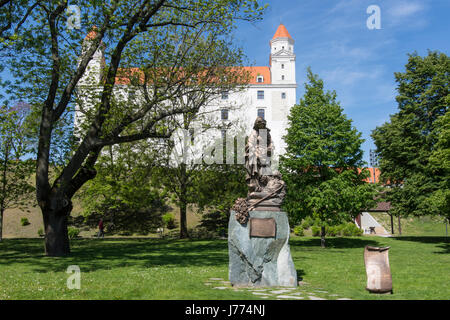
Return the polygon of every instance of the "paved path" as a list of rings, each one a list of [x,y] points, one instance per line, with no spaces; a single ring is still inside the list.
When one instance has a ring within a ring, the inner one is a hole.
[[[232,287],[229,281],[227,281],[221,278],[209,278],[204,284],[210,288],[217,290],[224,290],[243,291],[252,292],[252,294],[262,299],[279,300],[352,300],[344,297],[340,297],[339,295],[330,293],[322,288],[315,288],[302,280],[296,288],[282,287],[267,288],[255,287]]]

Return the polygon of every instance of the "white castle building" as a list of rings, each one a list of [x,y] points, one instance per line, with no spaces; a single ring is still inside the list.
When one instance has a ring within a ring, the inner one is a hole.
[[[290,109],[296,102],[296,57],[294,51],[294,41],[284,25],[280,24],[270,42],[269,66],[259,66],[243,67],[251,76],[250,81],[244,90],[236,92],[224,92],[210,103],[205,109],[213,110],[212,115],[219,121],[226,123],[239,123],[240,129],[250,135],[254,122],[257,116],[263,117],[267,122],[267,126],[271,131],[274,148],[274,159],[285,151],[285,144],[282,138],[286,133],[287,119]],[[90,96],[96,93],[95,85],[101,81],[104,58],[104,45],[99,48],[90,62],[84,76],[79,83],[79,91],[81,96]],[[92,100],[82,97],[76,108],[75,117],[75,128],[81,124],[83,117],[81,110],[88,108]],[[121,95],[126,99],[127,90],[122,87],[128,85],[119,81],[116,85],[115,94]],[[95,36],[95,31],[91,31],[85,38],[90,39]],[[211,140],[211,133],[198,140]]]

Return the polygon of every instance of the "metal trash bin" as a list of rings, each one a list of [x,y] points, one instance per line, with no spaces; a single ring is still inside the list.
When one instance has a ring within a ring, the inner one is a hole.
[[[390,269],[389,260],[388,254],[390,247],[377,247],[365,246],[364,256],[367,278],[367,285],[366,290],[372,293],[393,293],[392,282],[392,278]]]

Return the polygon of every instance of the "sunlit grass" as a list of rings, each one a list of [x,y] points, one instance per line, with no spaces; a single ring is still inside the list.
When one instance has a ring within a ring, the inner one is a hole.
[[[72,255],[62,258],[52,258],[43,256],[43,239],[7,239],[0,243],[0,299],[260,299],[247,290],[234,291],[231,287],[225,290],[213,289],[216,284],[206,285],[210,278],[221,278],[228,281],[228,249],[226,240],[205,241],[112,238],[106,239],[81,239],[72,241]],[[304,287],[305,292],[317,288],[323,289],[325,298],[342,297],[356,299],[450,299],[449,282],[450,249],[445,237],[403,237],[398,239],[374,237],[344,238],[327,238],[328,248],[322,249],[317,238],[305,237],[292,237],[291,248],[295,265],[300,278],[307,283]],[[364,266],[363,253],[364,245],[391,246],[389,254],[395,295],[374,295],[365,291],[366,278]],[[78,265],[81,270],[81,290],[69,290],[65,284],[69,276],[66,272],[68,265]]]

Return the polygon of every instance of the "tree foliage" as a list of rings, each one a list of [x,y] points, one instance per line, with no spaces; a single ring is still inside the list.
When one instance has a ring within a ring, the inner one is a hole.
[[[364,181],[368,176],[367,170],[360,170],[364,165],[361,147],[363,140],[360,133],[354,128],[337,101],[335,92],[325,91],[323,81],[308,68],[308,81],[305,85],[306,91],[299,104],[293,107],[288,118],[289,123],[287,133],[284,137],[287,145],[286,154],[280,157],[280,168],[287,185],[287,193],[284,206],[289,215],[292,224],[299,224],[302,218],[310,216],[321,221],[322,231],[322,245],[324,245],[325,226],[334,225],[353,220],[364,208],[373,205],[374,187]]]
[[[87,0],[72,1],[70,5],[77,5],[81,10],[81,30],[68,28],[66,11],[69,4],[67,0],[55,1],[20,1],[20,6],[10,0],[0,1],[0,16],[1,26],[0,53],[7,58],[5,64],[14,78],[13,82],[6,83],[9,94],[36,106],[40,112],[36,173],[36,197],[43,214],[46,237],[45,246],[47,255],[56,256],[67,255],[70,251],[67,230],[67,219],[72,209],[72,197],[88,181],[96,176],[95,163],[104,147],[143,139],[169,137],[174,127],[170,121],[174,116],[195,111],[171,106],[167,102],[173,97],[180,94],[179,90],[193,81],[204,88],[220,83],[225,77],[227,64],[222,59],[227,53],[240,51],[235,47],[217,56],[217,45],[230,43],[229,36],[237,20],[254,21],[261,18],[265,8],[255,0],[219,0],[214,2],[203,0],[135,0],[129,1],[117,0],[108,2]],[[85,109],[85,120],[70,153],[55,178],[50,177],[52,137],[59,123],[72,114],[76,102],[81,103],[78,93],[83,91],[79,84],[94,56],[104,45],[105,51],[101,77],[89,91],[92,98]],[[126,108],[115,97],[118,82],[124,78],[141,88],[141,98]],[[82,41],[95,24],[96,30],[87,43]]]
[[[450,58],[442,53],[430,51],[427,56],[421,57],[416,54],[410,54],[404,72],[395,72],[395,77],[398,84],[398,94],[396,98],[398,105],[398,112],[390,117],[390,121],[375,129],[372,134],[380,159],[381,176],[385,184],[391,187],[387,189],[386,198],[391,201],[391,213],[398,216],[437,214],[441,214],[448,217],[450,205],[449,198],[450,193],[449,188],[449,123],[448,108],[450,101],[449,81],[450,77]]]
[[[96,227],[100,218],[103,218],[106,228],[106,232],[110,234],[122,233],[129,234],[136,233],[145,235],[163,225],[162,216],[170,209],[166,203],[167,196],[151,183],[154,166],[154,157],[149,150],[147,141],[142,141],[134,144],[124,144],[108,147],[108,152],[104,152],[99,158],[96,165],[97,175],[85,185],[77,196],[82,202],[83,211],[81,216],[74,221],[76,225],[80,226],[84,223],[92,227]]]

